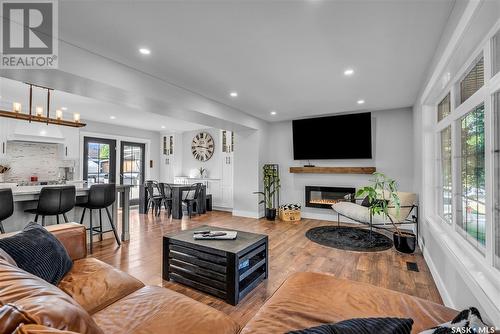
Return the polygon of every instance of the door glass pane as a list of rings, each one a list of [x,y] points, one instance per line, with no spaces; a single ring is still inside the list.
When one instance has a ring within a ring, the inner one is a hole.
[[[130,196],[131,200],[136,201],[139,199],[139,185],[144,183],[143,171],[144,167],[144,144],[126,143],[122,143],[122,158],[121,156],[122,164],[122,184],[132,186]]]
[[[87,163],[87,179],[86,177],[88,183],[110,183],[110,145],[108,144],[89,141],[87,144],[88,152],[86,157]]]
[[[484,105],[480,105],[461,119],[461,189],[461,196],[462,200],[461,217],[458,221],[458,226],[466,232],[466,236],[475,246],[484,246],[486,238],[486,222],[485,215],[486,211],[485,204],[486,195],[485,190],[485,150],[484,146],[485,142],[484,129]]]

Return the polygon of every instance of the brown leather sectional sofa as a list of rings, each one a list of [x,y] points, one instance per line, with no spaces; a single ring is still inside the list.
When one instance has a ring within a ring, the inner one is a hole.
[[[202,334],[221,334],[238,333],[241,329],[231,318],[214,309],[168,289],[155,286],[146,286],[136,279],[96,259],[86,257],[86,233],[81,225],[70,223],[47,228],[63,243],[74,262],[74,266],[57,287],[27,273],[0,258],[0,333],[31,334],[102,334],[148,333],[155,334],[181,334],[185,333]],[[330,275],[315,273],[299,273],[291,276],[266,303],[252,320],[242,329],[242,333],[284,333],[291,330],[357,317],[369,317],[386,316],[409,317],[415,320],[414,333],[451,319],[457,312],[422,299],[365,284],[337,279]]]

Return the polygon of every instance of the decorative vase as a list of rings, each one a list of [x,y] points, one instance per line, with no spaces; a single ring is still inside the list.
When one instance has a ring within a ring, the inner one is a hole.
[[[277,210],[274,208],[271,209],[267,208],[266,207],[265,212],[266,219],[270,221],[274,221],[276,218],[276,214]]]
[[[410,232],[401,232],[401,234],[396,233],[398,232],[393,232],[393,239],[396,250],[402,253],[410,254],[414,252],[416,248],[416,235]]]

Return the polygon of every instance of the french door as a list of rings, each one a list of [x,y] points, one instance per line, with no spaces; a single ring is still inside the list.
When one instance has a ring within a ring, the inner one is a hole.
[[[98,183],[115,183],[116,181],[115,173],[116,169],[116,141],[109,139],[89,137],[84,137],[83,179],[87,181],[89,184]]]
[[[145,144],[141,143],[125,142],[121,141],[120,178],[120,183],[126,185],[131,185],[130,200],[131,205],[137,205],[139,202],[139,186],[145,182],[145,177],[144,173],[145,169]]]

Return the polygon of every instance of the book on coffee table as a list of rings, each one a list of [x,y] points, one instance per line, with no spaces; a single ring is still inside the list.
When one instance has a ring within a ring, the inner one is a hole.
[[[221,232],[226,234],[224,235],[214,236],[207,234],[193,234],[193,238],[196,240],[232,240],[236,239],[237,235],[237,231],[210,231],[210,233],[216,233]]]

